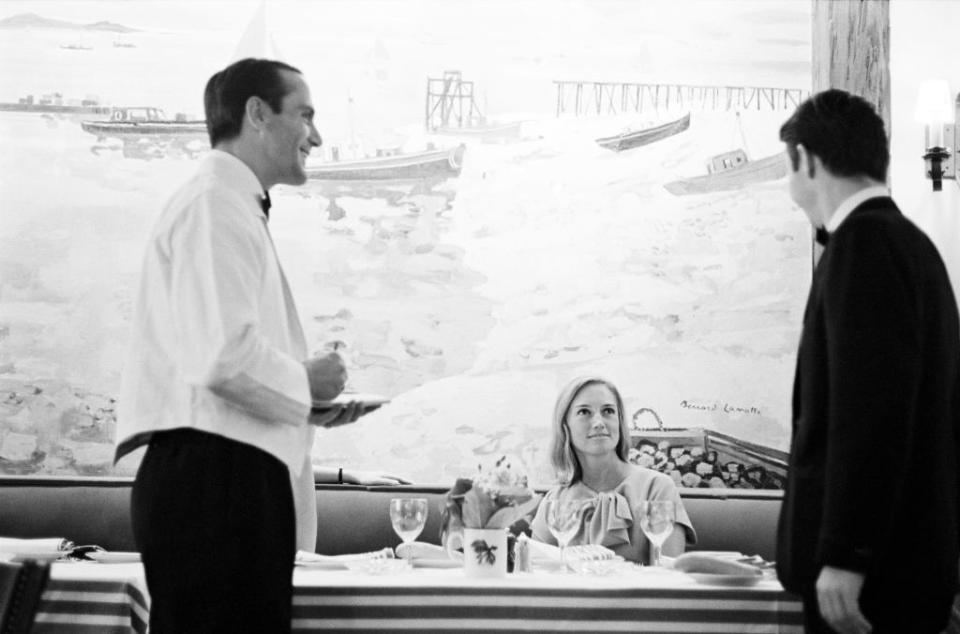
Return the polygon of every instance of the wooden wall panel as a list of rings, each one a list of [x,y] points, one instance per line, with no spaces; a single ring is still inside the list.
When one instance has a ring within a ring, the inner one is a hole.
[[[889,136],[891,131],[890,106],[890,62],[889,0],[812,0],[812,90],[817,92],[830,88],[840,88],[863,97],[875,105],[884,121]]]

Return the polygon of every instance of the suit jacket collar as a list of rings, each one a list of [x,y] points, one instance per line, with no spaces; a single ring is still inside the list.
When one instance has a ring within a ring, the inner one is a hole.
[[[826,225],[826,229],[831,233],[835,232],[846,218],[855,210],[862,206],[866,201],[877,198],[884,198],[889,199],[889,189],[885,186],[874,186],[861,189],[843,201],[837,208]]]

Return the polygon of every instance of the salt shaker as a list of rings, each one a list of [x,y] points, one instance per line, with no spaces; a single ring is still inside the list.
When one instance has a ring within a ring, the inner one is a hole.
[[[529,539],[525,534],[521,534],[518,538],[515,545],[515,555],[514,572],[531,572],[531,559],[530,554]]]

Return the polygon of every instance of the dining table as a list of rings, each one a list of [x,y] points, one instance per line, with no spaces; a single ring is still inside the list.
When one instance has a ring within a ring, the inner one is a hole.
[[[798,598],[786,592],[772,576],[748,586],[703,583],[683,573],[663,568],[633,566],[593,574],[537,570],[488,579],[466,577],[463,568],[436,567],[415,560],[412,566],[395,567],[384,573],[320,567],[296,566],[291,626],[294,632],[405,633],[457,632],[462,633],[602,632],[701,633],[802,633],[802,608]],[[51,578],[41,600],[33,630],[35,634],[147,632],[150,600],[141,563],[57,562],[51,566]]]

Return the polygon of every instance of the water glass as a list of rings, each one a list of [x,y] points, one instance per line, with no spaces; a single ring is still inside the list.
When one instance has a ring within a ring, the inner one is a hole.
[[[428,513],[428,504],[426,498],[392,498],[390,502],[390,518],[394,530],[404,543],[409,543],[415,540],[423,530]]]
[[[580,529],[580,511],[583,501],[564,501],[558,498],[545,500],[545,519],[549,529],[557,541],[560,548],[562,570],[567,571],[565,555],[566,548],[569,542]]]
[[[664,543],[673,531],[675,520],[675,504],[671,501],[644,501],[638,505],[636,514],[642,530],[651,544],[651,565],[660,566],[661,550]]]

